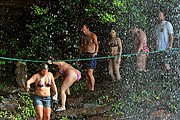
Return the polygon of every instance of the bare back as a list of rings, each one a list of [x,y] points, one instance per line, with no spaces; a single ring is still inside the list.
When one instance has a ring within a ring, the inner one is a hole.
[[[59,70],[63,70],[61,71],[65,72],[69,69],[70,69],[74,68],[69,64],[65,62],[60,62],[62,63],[58,66]]]
[[[143,32],[145,31],[140,31],[138,38],[139,42],[143,42],[144,45],[147,45],[147,38],[145,33]]]
[[[142,48],[143,50],[143,47],[147,46],[147,38],[145,32],[141,30],[140,30],[136,32],[136,48],[139,53]]]

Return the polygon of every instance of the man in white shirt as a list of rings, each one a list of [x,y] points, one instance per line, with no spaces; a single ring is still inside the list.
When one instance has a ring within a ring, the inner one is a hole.
[[[156,33],[156,50],[161,51],[167,50],[172,48],[173,44],[174,36],[173,28],[171,23],[167,21],[165,21],[164,13],[163,12],[159,12],[158,17],[158,25],[157,23],[155,31]],[[169,53],[165,53],[167,54],[165,55],[162,53],[160,53],[164,55],[160,57],[162,57],[163,68],[166,70],[169,70],[170,69],[169,60],[165,57],[169,56],[167,55]]]

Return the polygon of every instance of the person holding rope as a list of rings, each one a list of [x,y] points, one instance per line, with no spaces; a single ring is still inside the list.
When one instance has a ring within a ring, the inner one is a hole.
[[[66,110],[66,105],[65,107],[66,101],[66,93],[64,92],[69,91],[68,94],[70,94],[70,93],[69,89],[71,85],[75,82],[78,82],[80,80],[81,76],[81,72],[76,69],[69,64],[63,61],[57,62],[55,62],[51,61],[55,59],[52,58],[52,60],[48,60],[48,64],[53,64],[57,66],[58,67],[58,71],[56,73],[54,77],[56,80],[61,74],[63,77],[63,81],[60,89],[61,101],[61,107],[59,107],[56,111],[56,112],[60,112]]]
[[[146,71],[146,63],[148,54],[144,54],[144,53],[148,53],[149,51],[149,49],[147,45],[147,39],[146,35],[144,31],[135,27],[136,28],[132,28],[131,31],[133,35],[134,33],[135,38],[135,42],[136,52],[137,53],[136,57],[137,71]],[[140,53],[141,52],[143,53]]]
[[[109,63],[108,67],[110,76],[111,76],[112,80],[120,80],[121,78],[120,71],[119,67],[120,68],[121,59],[122,49],[122,43],[120,38],[116,36],[116,32],[115,28],[112,28],[110,33],[111,37],[110,42],[109,40],[110,51],[110,55],[113,56],[118,56],[120,57],[116,57],[109,59]]]
[[[55,95],[54,95],[53,99],[57,99],[57,97],[58,95],[56,86],[53,75],[51,72],[48,72],[48,65],[46,64],[44,64],[41,68],[39,72],[35,74],[28,80],[27,79],[26,86],[26,91],[29,91],[31,83],[35,83],[35,89],[33,102],[35,107],[36,113],[36,120],[50,120],[51,110],[51,96],[50,89],[52,86],[52,89]]]
[[[167,50],[172,48],[173,44],[174,36],[173,27],[171,23],[167,21],[165,21],[164,13],[160,11],[158,14],[158,23],[155,28],[155,33],[156,31],[155,36],[156,46],[156,50],[161,51]],[[161,52],[161,57],[160,57],[162,62],[163,68],[166,70],[170,70],[170,68],[169,59],[167,57],[169,53],[166,51],[162,53]]]
[[[95,81],[94,75],[93,74],[97,64],[97,59],[93,59],[94,58],[96,58],[99,50],[99,46],[96,34],[90,31],[88,26],[86,25],[88,24],[84,24],[81,29],[81,30],[83,33],[83,35],[80,40],[80,48],[79,55],[81,55],[81,58],[85,59],[86,58],[93,58],[90,60],[88,60],[82,61],[85,74],[86,83],[87,83],[89,90],[90,91],[94,91]]]

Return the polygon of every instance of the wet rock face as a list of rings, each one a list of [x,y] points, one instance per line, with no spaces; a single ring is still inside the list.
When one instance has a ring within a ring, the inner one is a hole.
[[[162,110],[159,110],[152,112],[146,120],[157,120],[155,119],[164,120],[173,120],[174,118],[173,119],[173,114],[166,110],[160,109]]]
[[[0,104],[0,111],[8,111],[14,113],[18,110],[17,109],[18,106],[16,98],[12,97],[10,98],[2,98]]]
[[[24,87],[25,89],[25,85],[27,78],[27,66],[25,62],[20,62],[19,60],[16,64],[16,67],[18,68],[15,69],[16,79],[18,86],[18,87],[23,89]]]

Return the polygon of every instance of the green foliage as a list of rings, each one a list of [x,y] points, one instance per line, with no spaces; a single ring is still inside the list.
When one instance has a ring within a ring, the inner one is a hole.
[[[19,98],[20,97],[19,101],[18,101],[19,104],[18,109],[20,111],[21,111],[18,115],[17,113],[16,120],[28,120],[28,118],[33,116],[34,117],[36,115],[32,100],[31,99],[29,95],[29,94],[24,95],[18,94]],[[22,102],[25,104],[19,103],[19,102]]]
[[[44,7],[38,6],[33,6],[30,11],[32,16],[31,21],[26,26],[26,30],[25,35],[30,38],[26,43],[25,48],[19,48],[18,52],[16,55],[17,58],[35,59],[42,60],[47,59],[51,56],[54,56],[59,59],[75,59],[78,52],[79,44],[79,38],[80,36],[79,31],[83,21],[88,21],[92,22],[89,18],[95,18],[98,23],[105,24],[114,23],[125,26],[127,23],[129,18],[127,17],[132,16],[143,26],[145,26],[146,22],[146,18],[143,14],[143,1],[135,1],[115,0],[104,0],[106,1],[98,0],[91,0],[85,4],[82,0],[74,1],[70,0],[68,1],[62,1],[51,3],[55,5],[53,6]],[[129,16],[126,16],[127,12]]]
[[[142,108],[142,106],[148,107],[146,106],[152,106],[152,104],[156,104],[154,103],[158,101],[162,102],[166,102],[168,105],[168,106],[172,111],[177,112],[177,104],[175,100],[175,96],[171,94],[168,98],[166,95],[166,99],[162,97],[164,96],[163,95],[162,91],[155,91],[143,89],[138,90],[140,91],[136,91],[129,93],[131,94],[126,95],[126,98],[123,98],[117,101],[114,101],[114,100],[110,103],[112,103],[112,109],[111,109],[113,113],[115,113],[119,115],[124,115],[131,112],[135,112],[136,109],[139,112],[138,108]]]
[[[36,114],[33,106],[32,101],[29,95],[30,94],[23,94],[25,95],[19,94],[18,93],[19,99],[17,102],[18,106],[19,104],[18,109],[18,113],[15,115],[12,113],[8,111],[1,111],[0,114],[0,118],[10,119],[17,120],[28,120],[29,117],[34,117]]]
[[[85,8],[86,13],[88,17],[94,16],[98,16],[100,20],[101,23],[107,23],[105,24],[112,23],[116,23],[116,24],[121,26],[122,27],[127,27],[126,24],[135,24],[132,22],[136,21],[136,24],[138,24],[142,27],[144,28],[146,26],[147,22],[146,17],[143,12],[144,12],[145,6],[143,2],[143,0],[128,0],[130,1],[122,0],[104,0],[106,1],[98,0],[91,0],[90,3],[90,5]],[[129,20],[128,16],[129,17],[132,19],[134,20],[130,21]]]
[[[71,87],[71,91],[78,93],[82,91],[85,91],[87,87],[87,85],[85,81],[87,81],[83,78],[81,78],[80,81],[74,83]]]
[[[52,48],[53,44],[51,40],[52,35],[54,30],[53,27],[56,27],[52,25],[55,21],[53,16],[49,16],[48,13],[49,9],[47,7],[43,9],[38,6],[34,6],[33,8],[32,6],[32,14],[39,16],[34,20],[32,21],[34,22],[26,25],[27,31],[26,35],[31,37],[30,38],[28,41],[28,43],[27,48],[19,48],[21,49],[16,56],[16,57],[21,58],[28,58],[44,59],[48,59],[50,56],[50,52]],[[51,30],[52,28],[52,32]]]
[[[0,111],[0,118],[13,119],[14,119],[14,116],[12,115],[13,114],[7,111]]]
[[[45,9],[38,7],[40,6],[35,6],[31,8],[33,9],[33,10],[36,15],[43,15],[48,13],[49,9],[47,6]]]
[[[32,6],[30,10],[27,10],[29,16],[26,22],[26,28],[21,31],[18,35],[8,41],[5,41],[9,38],[8,33],[14,33],[19,33],[20,32],[16,30],[8,31],[0,30],[1,38],[7,38],[0,40],[6,48],[0,50],[0,56],[11,56],[17,58],[24,59],[43,60],[47,60],[51,56],[55,57],[58,60],[62,59],[65,60],[73,59],[77,58],[77,56],[79,49],[79,40],[81,35],[80,30],[83,22],[88,22],[95,28],[91,29],[91,30],[97,33],[100,44],[100,53],[104,44],[107,40],[107,31],[110,29],[109,26],[115,24],[124,31],[120,31],[122,35],[123,45],[123,51],[128,51],[127,48],[131,50],[131,37],[127,34],[130,28],[137,25],[140,28],[148,30],[147,32],[148,36],[151,36],[152,32],[152,28],[154,27],[156,18],[156,12],[161,9],[165,11],[170,11],[174,8],[171,6],[177,6],[178,0],[154,0],[149,3],[144,0],[91,0],[84,2],[84,0],[59,0],[50,4],[42,6]],[[129,95],[127,95],[128,101],[121,100],[113,104],[113,111],[123,114],[130,111],[135,108],[143,104],[141,103],[156,100],[161,100],[163,95],[161,91],[152,93],[148,90],[139,90],[137,91],[131,91]],[[26,115],[28,116],[33,114],[33,108],[28,106],[22,106],[20,105],[18,109],[22,111],[23,115],[20,114],[16,117],[19,119],[21,118],[26,119]],[[97,103],[103,105],[110,102],[112,100],[107,96],[103,96],[97,99]],[[81,82],[72,86],[72,90],[77,91],[88,87],[85,87],[85,82]],[[28,63],[29,75],[32,71],[34,73],[38,64],[40,63],[34,64]],[[174,98],[172,94],[168,101],[173,109],[176,109],[176,105],[174,103]],[[165,82],[162,86],[167,90],[171,90],[170,82]],[[9,116],[12,114],[7,112],[0,113],[0,115],[5,116]],[[0,65],[4,65],[5,61],[0,59]],[[28,102],[28,98],[24,97],[24,101]],[[153,37],[149,37],[149,43],[151,45],[151,38]],[[3,89],[3,85],[1,85],[0,89]],[[176,12],[172,13],[176,15]],[[11,50],[13,54],[9,52]]]
[[[0,49],[0,57],[6,55],[7,51],[7,50]],[[0,65],[4,65],[5,63],[5,61],[4,60],[0,60]]]
[[[69,120],[67,116],[62,116],[60,120]]]
[[[113,104],[112,107],[112,111],[116,113],[116,114],[123,115],[125,114],[124,111],[125,106],[126,108],[126,104],[123,102],[119,101],[119,102]]]
[[[112,101],[110,97],[106,95],[104,95],[102,96],[96,100],[96,102],[98,105],[102,105],[105,106],[111,102]]]

